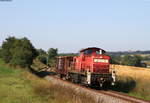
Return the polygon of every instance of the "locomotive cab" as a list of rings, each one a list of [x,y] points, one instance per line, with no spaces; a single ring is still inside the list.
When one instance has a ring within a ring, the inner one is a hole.
[[[105,83],[103,82],[108,82],[112,81],[113,77],[112,79],[112,72],[111,74],[109,66],[110,64],[110,58],[109,56],[104,53],[106,53],[105,50],[104,50],[100,48],[93,47],[89,48],[83,49],[80,51],[80,55],[78,57],[74,57],[75,69],[76,70],[79,72],[86,73],[86,76],[87,84],[94,85],[100,85],[101,86]]]
[[[92,47],[94,48],[90,48],[82,49],[80,52],[80,56],[74,58],[75,68],[76,70],[84,72],[84,71],[88,71],[94,73],[109,73],[109,65],[110,57],[106,55],[105,56],[105,51],[103,49]]]

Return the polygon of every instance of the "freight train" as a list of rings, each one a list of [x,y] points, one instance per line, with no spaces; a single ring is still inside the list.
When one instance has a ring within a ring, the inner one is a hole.
[[[79,56],[61,56],[57,57],[56,69],[57,75],[58,73],[60,77],[64,79],[69,80],[75,83],[79,83],[85,85],[92,86],[96,86],[101,87],[106,86],[105,84],[109,85],[114,85],[115,83],[115,73],[114,69],[111,69],[110,66],[110,56],[106,55],[106,51],[100,48],[94,47],[90,47],[88,48],[82,49],[79,54]]]

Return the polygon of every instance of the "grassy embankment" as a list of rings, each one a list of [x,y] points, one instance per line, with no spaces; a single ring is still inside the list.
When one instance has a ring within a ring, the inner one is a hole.
[[[24,70],[18,68],[18,69],[11,68],[8,66],[6,66],[0,59],[0,103],[93,103],[95,102],[91,98],[84,94],[76,94],[73,90],[55,85],[52,84],[48,82],[47,81],[37,77],[30,73]]]
[[[150,69],[142,68],[135,67],[129,66],[114,65],[116,66],[113,68],[116,68],[117,80],[118,81],[115,89],[118,91],[124,92],[129,94],[129,95],[141,98],[148,100],[150,100]]]

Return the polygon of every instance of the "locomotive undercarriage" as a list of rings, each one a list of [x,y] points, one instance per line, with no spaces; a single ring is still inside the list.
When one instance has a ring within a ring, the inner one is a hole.
[[[91,85],[93,86],[102,87],[106,87],[107,89],[107,86],[110,86],[112,81],[113,81],[112,76],[109,72],[109,74],[98,74],[92,73],[91,78]]]
[[[72,72],[68,72],[68,73],[64,75],[62,74],[61,73],[61,78],[63,78],[63,79],[71,81],[71,82],[87,86],[96,87],[104,87],[104,88],[111,85],[112,83],[113,85],[114,80],[111,73],[103,74],[93,73],[89,72],[83,73]]]

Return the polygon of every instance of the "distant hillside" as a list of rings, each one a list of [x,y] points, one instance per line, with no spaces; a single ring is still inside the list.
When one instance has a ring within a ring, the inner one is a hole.
[[[138,54],[150,54],[150,50],[146,50],[148,51],[125,51],[111,52],[107,52],[109,55],[114,56],[126,55],[127,54],[133,55]]]

